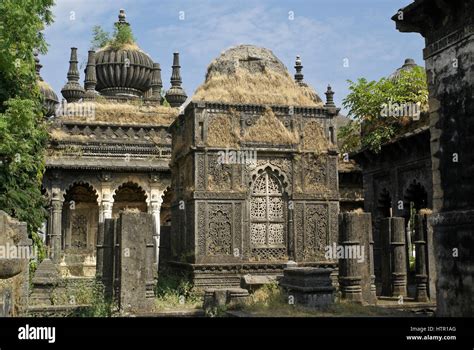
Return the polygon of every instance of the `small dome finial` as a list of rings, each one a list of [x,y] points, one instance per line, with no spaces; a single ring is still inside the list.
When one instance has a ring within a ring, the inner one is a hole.
[[[299,84],[302,84],[303,82],[304,77],[302,73],[303,66],[302,63],[300,55],[298,55],[297,54],[294,68],[296,69],[296,73],[294,77],[296,82]]]
[[[326,102],[325,107],[335,107],[334,98],[333,100],[334,92],[329,84],[328,85],[326,93],[325,91],[326,98]]]
[[[130,24],[126,21],[126,17],[125,10],[120,8],[118,18],[118,22],[115,23],[118,25],[128,25]]]

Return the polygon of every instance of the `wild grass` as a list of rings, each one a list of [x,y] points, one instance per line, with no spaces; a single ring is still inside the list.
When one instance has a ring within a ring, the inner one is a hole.
[[[317,97],[316,93],[311,87],[298,85],[291,77],[288,73],[284,74],[268,70],[258,73],[252,73],[247,70],[238,67],[234,73],[230,74],[212,73],[208,75],[205,82],[196,91],[193,97],[193,101],[217,101],[227,103],[278,105],[317,107],[321,107],[322,103]]]
[[[182,275],[175,274],[169,270],[165,270],[160,272],[156,289],[155,310],[153,311],[163,311],[181,309],[196,309],[202,306],[202,299],[193,289],[193,285]]]

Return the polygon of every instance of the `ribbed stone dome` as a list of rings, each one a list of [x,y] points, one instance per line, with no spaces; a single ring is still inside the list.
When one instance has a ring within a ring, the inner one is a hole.
[[[38,84],[42,98],[43,102],[43,107],[45,111],[45,117],[49,117],[55,114],[56,106],[60,103],[57,95],[49,84],[44,81],[43,80],[40,74],[40,71],[42,67],[39,60],[37,51],[34,53],[36,66],[37,80]]]
[[[132,40],[130,43],[123,44],[118,47],[109,45],[96,51],[95,60],[96,73],[97,81],[96,90],[103,95],[111,96],[118,95],[124,95],[141,96],[151,88],[153,68],[153,61],[149,55],[141,50]],[[126,20],[125,10],[121,9],[118,16],[118,22],[115,23],[116,28],[131,26]]]
[[[43,108],[44,106],[46,112],[45,113],[46,117],[49,117],[55,114],[56,107],[59,103],[59,100],[57,95],[49,84],[41,80],[38,83],[43,100]]]
[[[97,81],[96,90],[105,95],[120,95],[118,94],[141,96],[151,87],[151,81],[153,69],[153,62],[150,56],[138,48],[138,46],[131,45],[127,45],[119,49],[109,48],[105,48],[97,51],[95,60]]]

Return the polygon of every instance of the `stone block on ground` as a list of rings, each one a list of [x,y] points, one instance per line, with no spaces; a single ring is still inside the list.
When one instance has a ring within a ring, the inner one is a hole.
[[[285,293],[288,297],[289,302],[294,302],[295,305],[311,308],[315,308],[326,307],[334,303],[335,295],[335,290],[331,278],[332,269],[304,267],[292,267],[284,270],[284,275],[279,285],[284,289]]]

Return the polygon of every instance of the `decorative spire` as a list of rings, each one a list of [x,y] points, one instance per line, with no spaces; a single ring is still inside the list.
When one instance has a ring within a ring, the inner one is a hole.
[[[325,93],[326,97],[326,102],[325,107],[335,107],[334,99],[333,98],[334,94],[334,90],[333,92],[332,89],[330,85],[328,85],[327,90]]]
[[[77,52],[77,48],[72,47],[71,50],[71,54],[69,63],[69,68],[67,76],[68,81],[63,88],[61,92],[64,98],[69,102],[77,102],[83,97],[84,93],[84,89],[79,83],[79,77],[80,79],[78,68]]]
[[[120,8],[118,18],[118,22],[114,23],[117,25],[131,25],[126,21],[126,17],[125,10]]]
[[[153,68],[151,81],[152,95],[151,99],[161,101],[162,98],[161,93],[162,87],[163,87],[161,75],[161,71],[160,64],[158,63],[153,63]]]
[[[84,82],[85,90],[85,97],[87,97],[92,98],[96,96],[96,92],[95,89],[97,82],[96,74],[95,57],[95,51],[90,50],[92,51],[88,51],[88,60],[87,65],[85,71],[85,78]]]
[[[296,73],[294,77],[296,82],[299,84],[301,84],[303,83],[303,79],[304,77],[302,73],[303,65],[302,67],[302,62],[299,55],[297,55],[296,58],[296,60],[294,68],[296,69]]]
[[[172,70],[171,81],[171,87],[166,94],[166,98],[169,103],[172,107],[178,107],[182,105],[186,101],[187,97],[186,92],[181,88],[182,80],[180,74],[180,69],[181,67],[179,63],[179,53],[175,52],[174,55]]]

